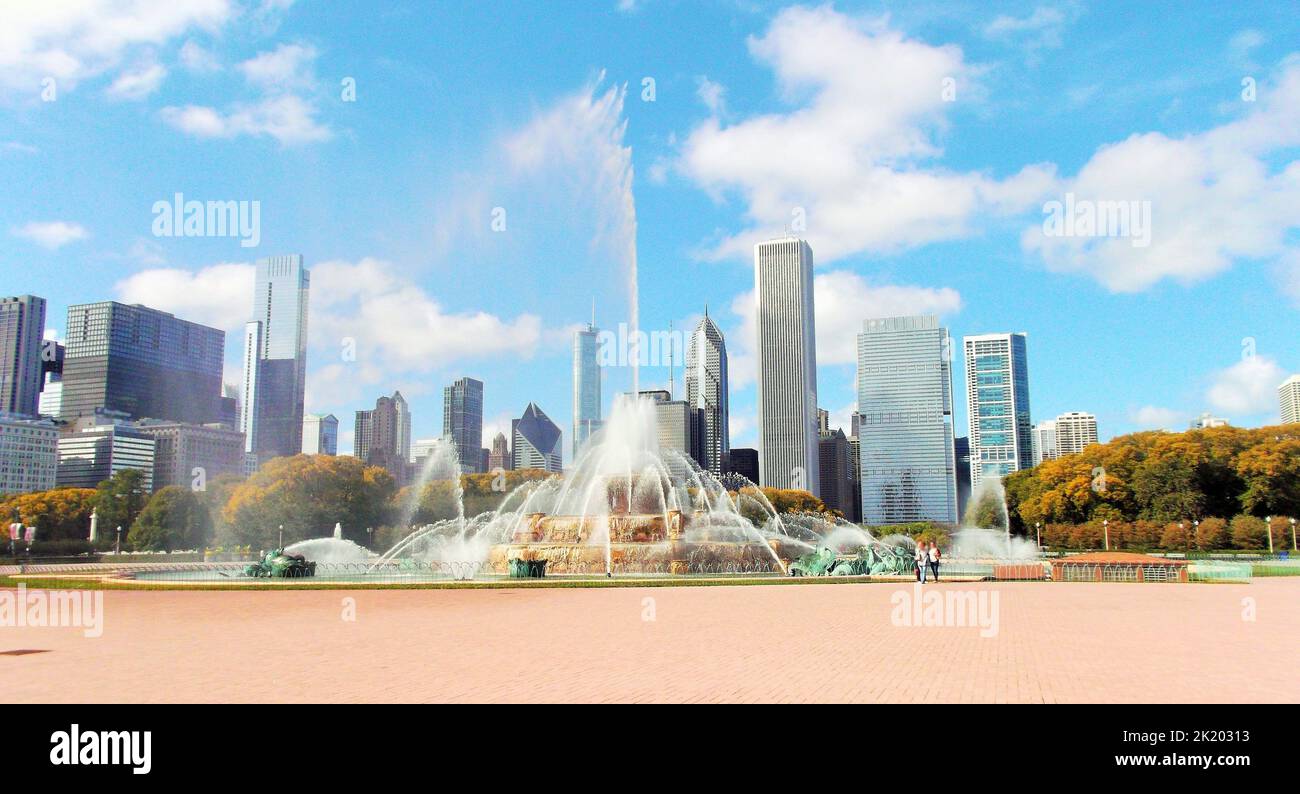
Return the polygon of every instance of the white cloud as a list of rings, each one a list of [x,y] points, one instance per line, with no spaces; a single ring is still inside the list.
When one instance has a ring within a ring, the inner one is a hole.
[[[275,50],[261,53],[255,57],[241,63],[237,66],[249,83],[271,90],[287,91],[311,87],[316,81],[313,67],[317,52],[313,47],[297,44],[282,44]]]
[[[1234,418],[1251,416],[1277,410],[1277,387],[1286,377],[1285,371],[1272,359],[1266,356],[1254,355],[1245,358],[1233,365],[1214,373],[1206,398],[1211,407]]]
[[[1114,292],[1139,292],[1167,278],[1187,284],[1207,279],[1231,267],[1236,259],[1283,259],[1296,250],[1286,242],[1289,233],[1300,227],[1300,159],[1272,164],[1280,153],[1300,144],[1300,56],[1287,60],[1272,83],[1258,86],[1258,104],[1239,120],[1199,133],[1173,139],[1161,133],[1136,134],[1121,142],[1101,147],[1073,178],[1062,182],[1057,200],[1072,192],[1077,200],[1150,202],[1152,240],[1145,248],[1124,237],[1046,236],[1041,216],[1021,234],[1022,248],[1040,256],[1052,271],[1086,274]]]
[[[40,91],[43,78],[54,77],[61,90],[71,89],[79,82],[117,69],[135,47],[161,45],[192,30],[216,30],[236,15],[238,8],[231,0],[171,0],[161,3],[144,0],[84,0],[56,2],[45,0],[6,0],[0,32],[0,84],[33,95]]]
[[[165,107],[161,112],[163,120],[177,129],[200,138],[231,138],[241,135],[272,138],[286,146],[328,140],[333,136],[329,128],[316,120],[317,107],[296,95],[287,94],[266,98],[253,105],[238,105],[224,113],[208,106]]]
[[[11,231],[14,236],[25,239],[50,250],[56,250],[69,243],[84,239],[89,236],[87,230],[79,224],[66,221],[49,221],[47,222],[30,222]]]
[[[706,76],[702,76],[697,79],[697,95],[712,115],[717,115],[724,111],[725,103],[725,87],[711,80]]]
[[[17,141],[7,141],[2,144],[5,150],[18,152],[24,154],[36,154],[40,152],[37,147]]]
[[[961,310],[961,295],[951,287],[933,288],[903,285],[873,284],[863,277],[850,271],[833,271],[817,275],[814,280],[814,307],[818,366],[825,366],[857,363],[856,338],[865,319],[900,316],[931,314],[950,316]],[[731,309],[740,319],[740,326],[728,333],[729,376],[733,390],[753,382],[757,376],[755,298],[752,289],[734,298]]]
[[[953,103],[944,101],[943,90],[950,79],[962,101],[977,95],[978,68],[970,66],[956,46],[934,46],[906,37],[883,20],[866,20],[843,15],[828,7],[792,7],[780,12],[762,37],[749,39],[750,54],[774,70],[791,111],[755,116],[730,126],[712,116],[693,129],[682,146],[677,169],[720,200],[735,194],[743,200],[750,228],[718,243],[706,257],[750,257],[753,243],[786,229],[800,208],[806,216],[807,236],[822,263],[862,251],[887,251],[966,236],[977,213],[1023,211],[1035,205],[1053,184],[1053,168],[1033,165],[1002,181],[981,173],[957,173],[933,165],[943,152],[936,140]]]
[[[178,57],[181,64],[187,70],[198,73],[209,73],[219,71],[221,67],[220,61],[212,52],[195,41],[191,39],[185,42],[178,52]]]
[[[1187,422],[1187,415],[1175,410],[1151,405],[1147,405],[1130,412],[1129,419],[1140,429],[1178,430],[1185,429]]]
[[[989,39],[1019,43],[1031,51],[1061,47],[1064,29],[1077,13],[1073,6],[1069,6],[1069,11],[1049,6],[1039,6],[1026,17],[1016,17],[1008,15],[1000,15],[985,26],[983,30],[984,35]]]
[[[157,90],[167,75],[167,69],[155,61],[146,61],[129,71],[125,71],[116,78],[107,90],[107,94],[114,98],[136,101],[146,98]]]
[[[508,321],[483,311],[450,312],[416,284],[398,275],[396,269],[388,262],[367,258],[354,263],[339,261],[323,262],[312,267],[312,307],[311,338],[314,346],[339,350],[344,339],[355,339],[357,362],[376,366],[391,372],[427,372],[460,360],[488,357],[530,357],[545,342],[541,318],[526,313]]]
[[[196,271],[174,268],[159,268],[140,271],[118,282],[114,289],[119,299],[127,303],[138,303],[173,314],[180,318],[223,329],[229,333],[237,331],[251,318],[254,283],[254,265],[247,263],[219,263]]]

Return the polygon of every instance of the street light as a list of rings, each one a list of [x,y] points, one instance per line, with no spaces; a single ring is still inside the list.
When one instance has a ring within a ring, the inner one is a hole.
[[[1296,526],[1297,520],[1294,518],[1290,518],[1290,521],[1293,538],[1293,551],[1297,551],[1296,540]]]
[[[279,543],[278,545],[282,550],[284,546],[283,541],[283,525],[279,525]]]
[[[1199,528],[1199,520],[1193,520],[1193,530],[1191,538],[1188,539],[1188,548],[1190,551],[1190,546],[1192,541],[1198,536]]]
[[[1266,532],[1268,539],[1269,551],[1270,555],[1274,555],[1274,549],[1271,528],[1271,515],[1266,518]]]
[[[1041,551],[1042,546],[1041,541],[1041,522],[1035,522],[1036,531],[1037,539],[1037,545]]]
[[[1103,525],[1105,536],[1105,548],[1108,552],[1109,548],[1108,519],[1103,520]]]
[[[120,555],[121,551],[121,539],[122,527],[118,526],[116,529],[116,535],[115,554]]]

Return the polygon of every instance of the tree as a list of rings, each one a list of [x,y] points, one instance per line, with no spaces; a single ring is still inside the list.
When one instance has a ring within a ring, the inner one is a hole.
[[[114,542],[117,527],[121,527],[124,533],[128,531],[144,507],[148,497],[144,484],[144,472],[136,469],[124,469],[98,485],[95,507],[98,517],[99,538],[101,543]]]
[[[1287,439],[1264,444],[1244,451],[1235,459],[1235,469],[1244,485],[1240,498],[1240,508],[1246,512],[1258,516],[1295,514],[1300,511],[1300,439]]]
[[[1249,550],[1263,549],[1267,547],[1268,539],[1264,521],[1257,517],[1243,514],[1234,517],[1231,523],[1231,536],[1233,545],[1238,549]]]
[[[205,506],[198,496],[189,489],[178,486],[168,486],[155,493],[132,526],[128,538],[130,545],[137,550],[162,551],[203,548],[209,538],[212,528],[211,518]]]
[[[1228,524],[1223,518],[1210,517],[1201,521],[1196,528],[1195,543],[1200,550],[1207,551],[1229,548],[1231,541],[1231,537]]]
[[[342,523],[344,537],[360,544],[368,542],[366,528],[382,526],[389,517],[392,499],[397,489],[392,475],[381,467],[368,467],[360,460],[352,456],[299,455],[272,459],[245,482],[235,487],[223,511],[223,542],[269,549],[278,543],[280,525],[284,528],[283,536],[285,545],[301,540],[329,535],[336,523]]]
[[[64,488],[17,495],[0,502],[0,514],[6,524],[11,521],[16,510],[22,523],[36,527],[36,535],[39,541],[70,540],[80,540],[88,538],[90,517],[97,501],[97,493],[94,489]],[[99,525],[101,529],[106,525],[101,521]]]
[[[1180,526],[1178,522],[1171,522],[1166,525],[1160,539],[1160,547],[1167,551],[1186,551],[1190,548],[1191,540],[1191,531],[1186,525]]]

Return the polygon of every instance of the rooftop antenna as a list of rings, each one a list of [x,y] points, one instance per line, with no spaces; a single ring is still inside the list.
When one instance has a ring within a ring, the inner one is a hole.
[[[670,320],[668,324],[668,337],[669,341],[667,346],[668,352],[669,377],[668,388],[670,402],[674,397],[674,365],[672,353],[672,321]]]
[[[590,323],[589,328],[593,330],[595,329],[596,311],[596,300],[593,294],[592,300],[591,311],[591,319]]]

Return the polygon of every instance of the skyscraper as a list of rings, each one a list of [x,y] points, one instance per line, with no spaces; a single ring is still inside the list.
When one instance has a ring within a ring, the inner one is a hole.
[[[1278,388],[1281,413],[1281,420],[1282,424],[1300,423],[1300,373],[1286,379]]]
[[[1056,455],[1061,456],[1081,453],[1087,446],[1098,443],[1098,429],[1096,417],[1090,413],[1080,412],[1068,412],[1058,416],[1054,421]]]
[[[169,486],[195,487],[196,482],[208,482],[223,474],[241,475],[244,465],[243,435],[236,430],[214,424],[196,425],[166,420],[146,420],[135,424],[134,429],[154,441],[152,484],[154,491]]]
[[[857,502],[852,492],[857,481],[851,470],[853,455],[848,438],[841,428],[827,428],[819,433],[819,456],[820,490],[817,495],[829,509],[837,510],[847,520],[855,523],[858,519],[855,509]]]
[[[557,473],[562,471],[562,431],[536,404],[529,402],[521,418],[512,420],[512,469],[534,468]]]
[[[893,524],[917,521],[956,522],[958,508],[952,420],[951,345],[949,334],[935,316],[909,316],[866,320],[858,337],[858,422],[862,519],[869,524]]]
[[[406,402],[398,390],[390,397],[384,396],[377,399],[375,409],[356,411],[354,429],[354,455],[370,466],[379,466],[389,471],[400,486],[406,484],[410,474],[411,421]]]
[[[819,492],[816,365],[813,284],[813,254],[805,240],[789,237],[760,243],[755,246],[755,277],[757,309],[759,448],[761,484],[781,488],[801,487],[814,494]]]
[[[61,414],[62,396],[62,379],[66,350],[65,346],[52,339],[47,339],[42,342],[41,362],[42,386],[38,406],[38,412],[41,417],[56,418]]]
[[[45,324],[46,303],[44,299],[31,295],[0,298],[0,414],[20,415],[34,418],[38,415],[39,397],[42,386],[42,346]]]
[[[456,448],[458,461],[463,472],[474,473],[482,471],[483,382],[465,376],[444,388],[443,435],[452,440]]]
[[[256,265],[253,318],[245,327],[244,378],[240,427],[246,438],[246,451],[253,454],[262,462],[274,457],[298,454],[302,448],[306,359],[307,319],[310,277],[301,255],[284,255],[259,260]]]
[[[1055,420],[1045,420],[1034,424],[1032,432],[1033,456],[1033,464],[1037,466],[1046,460],[1056,459],[1060,455],[1057,445],[1057,426]]]
[[[573,426],[572,455],[575,460],[588,439],[601,427],[601,372],[598,360],[598,329],[594,326],[594,316],[592,322],[574,334],[573,345]]]
[[[1031,467],[1033,459],[1026,335],[1022,333],[1000,333],[964,337],[965,363],[966,370],[972,489],[977,492],[985,477],[999,478],[1011,472]]]
[[[307,414],[304,419],[302,453],[307,454],[314,454],[337,455],[337,440],[338,420],[333,414],[327,415]]]
[[[60,418],[71,420],[105,411],[120,412],[132,419],[166,419],[195,424],[206,424],[221,420],[221,386],[225,335],[223,331],[174,317],[170,314],[139,305],[127,305],[108,301],[70,306],[67,313],[66,344]]]
[[[690,466],[685,459],[689,458],[699,464],[700,456],[698,429],[701,424],[697,413],[686,400],[673,400],[671,392],[664,390],[639,391],[639,397],[654,402],[657,440],[661,455],[665,458],[670,471],[675,477],[682,478],[686,476]],[[662,454],[668,451],[675,452],[679,457]]]
[[[686,401],[694,412],[698,426],[696,432],[700,466],[718,476],[729,470],[729,406],[727,356],[724,337],[706,311],[704,317],[693,332],[687,347],[685,380]]]
[[[512,469],[513,462],[511,458],[508,441],[504,433],[498,432],[493,442],[488,462],[488,471],[493,472],[500,470],[508,470]]]
[[[127,469],[136,469],[143,473],[143,487],[146,492],[152,492],[155,457],[155,439],[117,418],[106,423],[87,427],[78,432],[62,435],[58,442],[57,486],[61,487],[94,488],[101,482]]]
[[[56,482],[59,431],[51,420],[20,419],[15,417],[0,416],[0,496],[53,489]],[[9,521],[9,515],[0,520]]]

